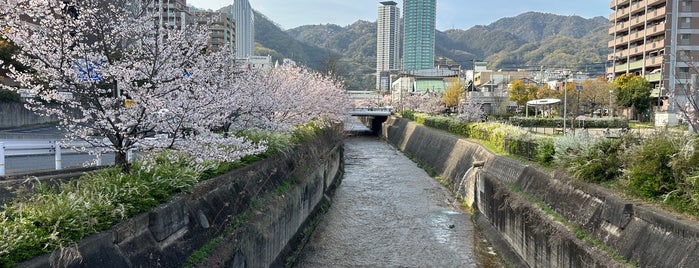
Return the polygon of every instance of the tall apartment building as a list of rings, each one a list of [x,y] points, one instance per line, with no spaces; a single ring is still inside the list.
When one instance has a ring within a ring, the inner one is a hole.
[[[181,30],[186,27],[189,10],[186,3],[186,0],[137,0],[138,4],[145,5],[146,11],[152,14],[154,18],[154,22],[162,26],[166,26]]]
[[[699,1],[685,0],[612,0],[610,6],[614,12],[610,16],[610,25],[609,34],[613,37],[608,46],[611,52],[608,59],[612,64],[608,67],[607,72],[610,78],[629,73],[644,76],[654,87],[652,95],[656,99],[658,105],[662,99],[668,95],[676,99],[665,100],[669,118],[660,118],[656,117],[656,121],[663,120],[670,124],[677,120],[673,118],[674,103],[687,103],[686,91],[689,87],[691,75],[697,73],[692,66],[699,66]]]
[[[236,25],[235,42],[236,58],[240,59],[244,59],[254,55],[254,15],[251,6],[247,0],[234,0],[234,2],[230,12],[231,13]]]
[[[390,71],[399,69],[400,59],[400,9],[395,1],[385,1],[380,3],[377,20],[377,63],[376,67],[377,75],[377,81],[376,88],[382,90],[388,90],[390,86]]]
[[[404,14],[403,47],[403,63],[402,70],[408,71],[434,68],[435,48],[436,12],[436,0],[404,0],[403,6]]]
[[[191,13],[196,19],[197,23],[201,25],[207,25],[211,31],[211,37],[209,41],[209,49],[214,50],[229,49],[232,53],[235,48],[235,22],[231,17],[229,13],[212,11],[206,11],[198,10]]]

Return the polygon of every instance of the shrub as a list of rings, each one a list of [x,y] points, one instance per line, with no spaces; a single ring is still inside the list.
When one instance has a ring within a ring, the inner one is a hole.
[[[554,161],[557,166],[567,167],[570,162],[577,158],[586,147],[591,143],[590,139],[583,136],[565,135],[567,136],[561,136],[554,139],[555,154]]]
[[[442,130],[448,131],[449,127],[450,121],[454,121],[452,119],[444,117],[429,117],[425,119],[424,124],[426,126]]]
[[[673,155],[678,152],[673,143],[673,138],[666,135],[658,134],[651,135],[642,143],[631,148],[625,155],[626,176],[628,180],[628,191],[636,196],[648,199],[656,199],[674,190],[677,186],[673,177],[673,172],[669,164]]]
[[[570,117],[566,123],[569,126],[576,126],[584,124],[585,128],[627,128],[629,125],[628,119],[620,117],[609,118],[605,117],[603,118],[587,118],[583,121],[578,121]],[[563,125],[563,118],[550,118],[528,117],[512,117],[509,119],[511,124],[524,127],[559,127]]]
[[[401,117],[402,117],[409,120],[414,121],[416,120],[415,113],[414,111],[410,110],[405,110],[400,113]]]
[[[621,139],[614,139],[600,138],[595,140],[588,146],[583,146],[578,155],[571,160],[568,165],[568,169],[575,178],[583,181],[597,183],[612,180],[618,177],[621,173],[621,165],[619,155],[623,150],[623,143]]]
[[[536,161],[540,164],[545,166],[549,166],[552,162],[554,158],[555,150],[554,143],[553,139],[546,138],[539,140],[537,148],[536,146],[536,151],[535,155],[536,157]]]
[[[448,130],[450,133],[454,133],[454,134],[466,137],[470,137],[470,129],[472,125],[472,123],[464,122],[457,120],[450,120]]]

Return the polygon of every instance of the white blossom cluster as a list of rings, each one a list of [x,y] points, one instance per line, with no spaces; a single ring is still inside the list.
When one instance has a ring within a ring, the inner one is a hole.
[[[67,134],[67,139],[87,141],[96,155],[114,151],[118,166],[127,167],[126,154],[131,149],[175,149],[188,152],[203,160],[212,159],[229,161],[264,150],[264,144],[254,144],[235,137],[235,132],[251,128],[283,130],[318,119],[340,120],[346,115],[348,102],[341,84],[331,79],[298,67],[283,66],[268,72],[242,72],[236,67],[234,54],[227,50],[211,51],[207,46],[211,32],[204,26],[192,26],[182,30],[155,24],[146,6],[134,5],[140,1],[118,0],[113,1],[99,0],[67,1],[45,0],[6,0],[0,7],[0,29],[4,29],[3,35],[19,47],[22,53],[14,58],[29,69],[24,73],[4,65],[12,79],[19,84],[19,88],[3,87],[16,91],[23,90],[35,96],[27,101],[27,107],[38,114],[55,116]],[[147,138],[160,133],[158,141]],[[212,129],[225,132],[213,134]]]

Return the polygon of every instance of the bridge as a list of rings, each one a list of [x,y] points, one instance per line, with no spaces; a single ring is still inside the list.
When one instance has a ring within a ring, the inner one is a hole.
[[[382,123],[386,121],[388,117],[396,113],[392,107],[383,107],[381,108],[357,108],[350,111],[349,114],[350,116],[357,117],[365,126],[369,128],[373,134],[377,134],[380,132]],[[347,131],[351,134],[358,134],[352,131]]]
[[[383,107],[381,108],[357,108],[350,111],[349,114],[352,116],[389,116],[395,113],[394,109],[391,107]]]

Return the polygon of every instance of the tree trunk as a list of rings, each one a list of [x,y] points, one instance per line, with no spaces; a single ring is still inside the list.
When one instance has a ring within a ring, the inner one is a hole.
[[[115,166],[121,169],[123,173],[129,174],[130,170],[130,164],[127,157],[127,153],[123,151],[120,150],[115,152]]]

